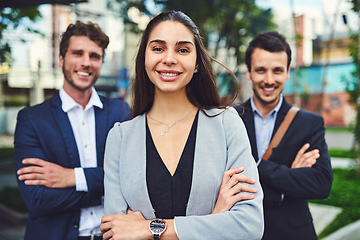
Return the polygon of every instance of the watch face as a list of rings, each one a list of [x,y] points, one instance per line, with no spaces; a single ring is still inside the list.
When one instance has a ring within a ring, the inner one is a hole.
[[[151,221],[149,226],[151,231],[153,234],[157,234],[159,235],[164,232],[166,227],[166,223],[163,221],[159,219],[155,219]]]

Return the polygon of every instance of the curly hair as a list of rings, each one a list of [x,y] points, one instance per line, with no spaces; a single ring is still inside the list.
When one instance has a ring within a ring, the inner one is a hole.
[[[74,24],[70,24],[67,28],[66,31],[62,34],[61,38],[60,47],[60,54],[64,59],[66,53],[68,49],[70,38],[73,36],[85,36],[87,37],[94,42],[95,42],[102,48],[103,52],[103,60],[104,62],[105,50],[109,43],[109,38],[102,30],[98,25],[91,22],[86,23],[80,22],[82,21],[78,21]]]

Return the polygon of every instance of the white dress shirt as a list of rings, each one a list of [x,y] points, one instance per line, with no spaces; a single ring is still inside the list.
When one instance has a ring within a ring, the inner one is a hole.
[[[62,104],[63,111],[67,113],[75,138],[80,159],[81,168],[75,168],[76,191],[88,191],[88,187],[83,168],[90,168],[97,167],[96,137],[95,128],[95,116],[94,107],[103,108],[103,105],[95,89],[93,88],[90,100],[84,109],[81,105],[77,103],[61,88],[59,93]],[[100,230],[101,218],[104,214],[103,203],[102,205],[81,209],[81,213],[79,227],[79,236],[89,236],[93,234],[101,234]]]

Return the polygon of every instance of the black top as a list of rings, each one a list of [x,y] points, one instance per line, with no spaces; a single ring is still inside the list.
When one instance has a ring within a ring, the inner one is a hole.
[[[146,150],[147,154],[146,177],[149,196],[157,218],[166,219],[172,219],[176,216],[185,216],[187,204],[190,193],[192,181],[193,167],[197,126],[198,118],[198,113],[197,113],[187,140],[174,175],[172,176],[163,162],[155,146],[147,122],[146,125]]]

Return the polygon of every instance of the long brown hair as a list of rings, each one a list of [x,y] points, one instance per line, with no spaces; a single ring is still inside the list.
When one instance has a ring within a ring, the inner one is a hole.
[[[134,99],[132,108],[134,117],[149,111],[152,106],[154,99],[155,87],[148,77],[145,68],[145,52],[150,33],[160,23],[166,21],[173,21],[181,23],[190,30],[193,34],[196,48],[197,58],[198,72],[194,74],[190,82],[186,87],[186,93],[190,102],[201,110],[221,107],[220,98],[216,87],[215,76],[211,63],[211,58],[206,51],[197,27],[191,19],[185,14],[179,11],[169,11],[161,13],[152,19],[148,24],[142,36],[136,58],[136,64],[135,68],[136,74],[132,86],[132,92]],[[223,66],[232,73],[230,70],[220,63]]]

